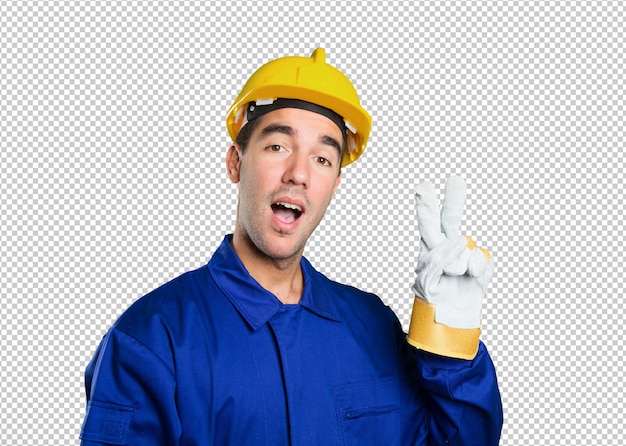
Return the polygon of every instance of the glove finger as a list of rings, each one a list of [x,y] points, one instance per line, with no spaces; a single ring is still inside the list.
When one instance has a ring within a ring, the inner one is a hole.
[[[429,253],[431,251],[430,250],[426,245],[422,237],[420,237],[419,242],[419,251],[418,258],[420,258]]]
[[[494,268],[494,263],[490,261],[491,262],[488,262],[487,266],[483,271],[481,275],[477,277],[478,284],[485,290],[491,281],[493,276]]]
[[[444,266],[443,273],[450,276],[457,276],[462,275],[466,273],[468,269],[468,264],[471,253],[470,249],[465,248],[461,252],[459,256],[455,258],[452,262]]]
[[[460,228],[466,199],[466,184],[464,180],[457,176],[452,176],[446,181],[445,191],[445,195],[442,206],[441,213],[441,229],[448,238],[456,237],[460,232]]]
[[[445,241],[445,237],[441,232],[440,211],[436,192],[433,184],[427,181],[418,184],[415,192],[418,227],[422,240],[427,248],[431,250],[438,245]]]
[[[464,274],[467,269],[467,264],[469,257],[469,251],[467,248],[467,239],[464,237],[455,237],[455,238],[448,240],[431,251],[431,261],[439,275],[443,274],[458,275],[453,273],[462,269],[463,271],[459,274]]]
[[[415,286],[416,294],[428,299],[429,291],[439,283],[444,273],[444,269],[455,261],[467,248],[467,239],[464,237],[458,237],[452,240],[448,240],[434,249],[419,255],[415,272],[417,277]]]
[[[474,277],[479,277],[484,274],[488,267],[488,263],[487,259],[485,255],[481,249],[473,249],[469,257],[468,264],[467,272],[469,276]]]
[[[468,265],[468,275],[477,279],[478,282],[482,288],[486,288],[492,279],[494,270],[494,262],[490,253],[485,248],[473,249]]]

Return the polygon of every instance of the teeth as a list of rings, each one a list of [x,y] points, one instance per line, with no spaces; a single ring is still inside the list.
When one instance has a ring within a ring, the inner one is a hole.
[[[298,206],[294,204],[282,202],[275,203],[283,207],[301,212],[302,212],[302,209]]]

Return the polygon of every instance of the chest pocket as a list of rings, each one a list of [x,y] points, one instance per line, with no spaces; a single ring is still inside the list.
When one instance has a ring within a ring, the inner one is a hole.
[[[396,380],[375,380],[356,384],[342,385],[334,388],[334,399],[340,430],[344,445],[383,445],[388,446],[400,444],[401,435],[400,426],[400,408],[399,387]]]

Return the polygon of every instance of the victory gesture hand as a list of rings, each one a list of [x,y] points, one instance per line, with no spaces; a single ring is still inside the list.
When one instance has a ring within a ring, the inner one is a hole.
[[[476,248],[476,244],[471,238],[459,235],[466,194],[465,182],[461,178],[451,177],[447,182],[443,204],[440,211],[435,187],[429,181],[419,184],[416,191],[417,219],[421,237],[415,283],[412,288],[416,296],[416,304],[422,312],[425,308],[419,301],[434,310],[434,322],[453,329],[476,330],[480,333],[482,299],[493,273],[493,262],[488,250]],[[416,328],[412,326],[415,319],[415,306],[408,341],[423,348],[424,344],[418,341],[411,342]],[[432,342],[438,342],[437,338],[441,338],[446,330],[440,327],[438,334]],[[459,333],[451,333],[458,338]]]

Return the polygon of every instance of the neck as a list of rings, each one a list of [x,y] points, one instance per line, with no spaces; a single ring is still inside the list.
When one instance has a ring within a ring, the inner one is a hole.
[[[232,240],[232,247],[242,262],[249,274],[264,288],[272,293],[284,304],[296,304],[300,302],[304,286],[304,280],[302,270],[300,264],[302,253],[287,259],[276,259],[269,257],[263,253],[249,240],[246,240],[236,232]]]

